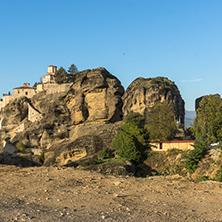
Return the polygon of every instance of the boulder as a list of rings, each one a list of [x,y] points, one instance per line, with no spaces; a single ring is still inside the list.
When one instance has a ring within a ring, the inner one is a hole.
[[[86,70],[76,74],[76,78],[67,95],[65,99],[66,104],[71,113],[72,124],[76,125],[85,122],[102,121],[106,121],[115,122],[121,120],[122,116],[122,100],[121,98],[124,92],[124,89],[120,82],[116,77],[112,75],[104,68],[96,68],[98,69]]]
[[[133,81],[127,89],[123,97],[123,113],[125,117],[131,111],[137,112],[145,116],[146,121],[148,122],[150,114],[156,102],[161,101],[159,102],[167,101],[174,108],[176,120],[177,120],[184,124],[184,114],[185,116],[184,102],[177,87],[174,82],[170,81],[169,79],[164,77],[148,78],[144,78],[140,77]]]

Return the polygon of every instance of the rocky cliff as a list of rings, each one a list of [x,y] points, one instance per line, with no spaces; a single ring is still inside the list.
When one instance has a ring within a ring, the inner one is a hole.
[[[22,159],[29,159],[29,165],[33,163],[38,164],[53,165],[78,164],[82,161],[87,162],[95,162],[98,158],[98,152],[104,148],[108,148],[112,149],[111,145],[113,139],[123,123],[121,120],[123,116],[122,105],[125,116],[131,110],[141,113],[147,118],[149,113],[156,102],[166,100],[173,105],[177,117],[183,124],[184,118],[184,103],[175,84],[166,78],[161,77],[150,79],[138,78],[130,85],[124,95],[124,89],[118,79],[112,75],[104,68],[87,70],[77,73],[73,83],[67,91],[56,93],[50,93],[46,91],[39,92],[30,99],[24,97],[18,98],[8,104],[1,113],[2,127],[0,134],[2,140],[10,137],[10,147],[14,145],[19,141],[23,146],[19,152],[14,152],[13,157],[19,157],[19,159],[13,159],[12,164],[20,164]],[[0,163],[7,163],[11,161],[9,157],[1,159]],[[8,153],[6,148],[4,153]]]
[[[75,81],[68,93],[65,99],[65,102],[70,111],[71,115],[72,123],[77,124],[82,123],[86,121],[98,121],[98,120],[114,122],[121,120],[122,114],[122,100],[121,98],[124,92],[124,88],[122,86],[120,82],[116,77],[112,75],[104,68],[100,68],[92,70],[86,70],[82,72],[77,74]]]
[[[184,124],[184,114],[185,116],[184,102],[177,87],[175,83],[164,77],[148,78],[147,79],[140,77],[133,81],[127,89],[123,97],[123,112],[125,117],[130,111],[138,112],[145,116],[147,122],[150,114],[154,106],[157,101],[166,101],[172,105],[174,109],[176,119],[181,121],[182,124]]]
[[[39,156],[44,151],[47,164],[51,164],[50,160],[57,165],[61,165],[67,163],[67,161],[76,160],[85,156],[94,154],[105,147],[110,147],[113,139],[121,123],[116,125],[106,123],[114,123],[122,119],[122,97],[124,90],[119,80],[108,72],[105,68],[97,68],[99,69],[87,70],[76,74],[74,82],[68,91],[59,93],[50,94],[44,91],[40,92],[30,99],[23,97],[16,99],[8,104],[1,113],[2,127],[0,132],[2,140],[11,137],[10,143],[15,145],[18,141],[22,141],[25,147],[24,155],[20,153],[15,154],[27,158],[40,164]],[[29,109],[34,109],[38,111],[38,115],[42,118],[33,118],[29,114]]]

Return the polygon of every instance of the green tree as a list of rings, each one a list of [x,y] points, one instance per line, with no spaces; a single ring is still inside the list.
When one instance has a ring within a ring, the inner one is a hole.
[[[189,152],[186,157],[185,166],[190,172],[191,173],[193,173],[198,166],[199,161],[203,158],[206,152],[206,149],[210,143],[219,142],[222,140],[222,102],[221,98],[217,95],[210,95],[208,96],[203,97],[199,104],[199,108],[197,109],[197,113],[193,123],[193,130],[195,137],[194,149],[190,151]]]
[[[68,70],[68,73],[71,74],[76,74],[78,71],[78,67],[77,69],[76,65],[72,64],[71,65]]]
[[[55,74],[55,82],[59,84],[66,83],[68,78],[68,75],[66,71],[63,67],[60,67]]]
[[[165,101],[163,102],[157,102],[154,107],[150,116],[148,123],[145,127],[148,130],[149,134],[151,140],[168,140],[173,138],[175,133],[176,128],[176,124],[174,112],[172,106]]]
[[[41,84],[41,82],[35,82],[33,86],[33,87],[37,87],[38,84]]]
[[[149,145],[145,142],[148,138],[148,136],[147,132],[144,128],[144,118],[141,114],[132,112],[130,112],[126,118],[124,120],[126,123],[122,125],[116,136],[113,141],[112,146],[114,149],[118,151],[117,154],[122,157],[129,159],[135,162],[136,163],[142,162],[146,157],[145,153],[144,152],[144,147],[148,146]]]
[[[137,138],[122,130],[118,130],[117,134],[112,143],[112,147],[119,152],[117,152],[117,154],[122,157],[124,157],[137,163],[141,162],[142,160],[142,154],[139,150],[138,148],[139,146]]]
[[[186,156],[185,164],[185,168],[187,168],[191,174],[192,173],[197,169],[199,161],[203,158],[206,152],[206,150],[207,144],[203,141],[199,141],[195,140],[194,147],[194,149],[189,151]]]
[[[199,104],[199,108],[197,109],[197,113],[193,123],[193,130],[197,141],[203,141],[207,143],[208,145],[211,143],[218,142],[222,140],[222,102],[221,98],[217,95],[211,95],[203,97]]]
[[[138,126],[139,128],[143,128],[145,124],[145,120],[144,115],[143,117],[140,113],[136,112],[130,111],[126,117],[125,116],[124,121],[127,123],[131,123]]]

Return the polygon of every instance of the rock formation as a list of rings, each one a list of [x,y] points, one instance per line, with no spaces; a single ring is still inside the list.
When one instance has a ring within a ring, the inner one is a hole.
[[[111,145],[114,138],[123,123],[122,118],[122,105],[125,116],[131,110],[141,113],[147,118],[154,105],[158,101],[162,101],[166,100],[173,105],[177,117],[183,124],[184,118],[184,103],[175,84],[166,78],[159,77],[152,79],[137,78],[129,87],[124,95],[124,89],[118,79],[112,75],[104,68],[97,68],[99,69],[86,70],[76,74],[73,84],[66,90],[43,90],[35,95],[31,98],[22,97],[8,103],[4,108],[1,114],[1,124],[0,137],[2,141],[9,137],[11,145],[15,146],[18,141],[25,147],[24,152],[18,149],[13,154],[14,164],[21,165],[25,163],[29,165],[54,165],[58,166],[65,165],[76,165],[95,163],[98,159],[98,152],[104,148],[108,148],[112,149]],[[120,162],[116,169],[113,163],[96,169],[102,172],[107,172],[112,168],[111,172],[118,175],[118,172],[134,172],[132,166],[127,162],[123,164]],[[0,158],[0,163],[10,163],[10,156]],[[123,94],[124,105],[122,101]]]
[[[122,109],[122,102],[121,98],[124,92],[124,90],[119,80],[108,72],[105,68],[97,68],[99,69],[86,70],[77,74],[75,81],[67,95],[65,101],[71,113],[72,124],[77,124],[82,123],[86,121],[98,121],[98,120],[114,122],[121,120],[122,114],[121,107]]]
[[[184,117],[185,113],[184,106],[184,102],[177,87],[175,83],[164,77],[148,78],[147,79],[140,77],[133,81],[127,89],[123,97],[123,112],[125,117],[131,110],[135,112],[139,112],[140,114],[144,115],[148,122],[150,112],[151,112],[154,106],[157,101],[161,101],[161,102],[165,100],[173,106],[175,113],[176,120],[180,120],[183,125],[184,123]]]
[[[11,138],[10,142],[14,145],[21,140],[26,148],[26,157],[40,164],[39,155],[43,152],[45,153],[46,163],[60,165],[66,164],[71,161],[77,160],[85,156],[90,157],[96,154],[105,147],[111,147],[112,140],[116,133],[122,123],[112,124],[104,124],[107,123],[114,123],[122,119],[122,97],[124,90],[119,80],[108,72],[105,68],[97,68],[99,69],[87,70],[76,74],[74,82],[70,89],[64,92],[50,93],[44,91],[37,93],[31,98],[22,97],[9,102],[4,108],[1,114],[1,122],[2,128],[0,132],[2,141],[6,138]],[[33,108],[38,111],[38,115],[42,118],[32,118],[28,110]],[[53,155],[53,159],[50,159]]]

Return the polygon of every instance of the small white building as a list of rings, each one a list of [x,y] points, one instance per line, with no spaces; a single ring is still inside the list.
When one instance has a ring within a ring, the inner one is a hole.
[[[48,83],[52,83],[56,82],[54,81],[56,70],[57,72],[57,66],[51,65],[47,67],[48,69],[48,71],[46,75],[44,76],[42,76],[42,83],[44,84]]]

